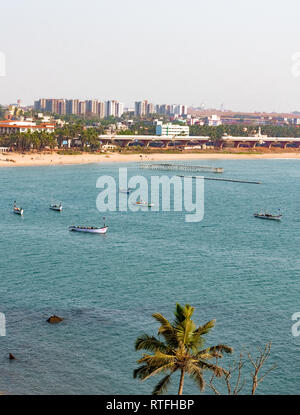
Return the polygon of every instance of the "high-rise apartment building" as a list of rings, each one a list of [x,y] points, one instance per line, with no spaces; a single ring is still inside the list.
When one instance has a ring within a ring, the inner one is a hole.
[[[109,116],[116,117],[121,117],[124,111],[123,108],[123,104],[115,100],[111,100],[106,102],[106,114],[105,112],[106,117],[111,117]]]
[[[86,100],[86,114],[89,115],[97,115],[98,113],[98,101],[96,100]]]
[[[64,99],[60,99],[59,101],[58,99],[57,106],[57,113],[61,115],[65,115],[66,113],[66,100]]]
[[[154,104],[150,103],[148,103],[147,106],[147,113],[148,115],[156,113],[155,112]]]
[[[140,117],[145,116],[147,113],[147,109],[148,101],[146,100],[143,101],[135,102],[135,116]]]
[[[123,103],[117,102],[116,107],[116,112],[115,116],[119,118],[121,117],[124,112],[124,108]]]
[[[46,99],[39,99],[34,102],[34,110],[37,111],[41,111],[45,110],[46,106]]]
[[[103,102],[98,102],[98,103],[97,113],[100,119],[105,118],[105,103]]]
[[[79,100],[77,99],[69,99],[71,100],[66,100],[66,114],[69,114],[78,115],[79,111]]]
[[[78,114],[81,115],[86,115],[86,102],[84,101],[79,101],[79,105]]]

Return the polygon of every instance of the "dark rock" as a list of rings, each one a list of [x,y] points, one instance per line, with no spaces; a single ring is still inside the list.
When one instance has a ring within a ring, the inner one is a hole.
[[[54,316],[50,316],[47,320],[48,323],[59,323],[63,321],[63,318],[59,317],[60,316],[52,315]]]

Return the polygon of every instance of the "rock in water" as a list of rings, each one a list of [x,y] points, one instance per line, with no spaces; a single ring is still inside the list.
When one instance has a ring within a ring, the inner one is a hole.
[[[60,316],[52,315],[54,316],[50,316],[47,320],[48,323],[59,323],[63,321],[63,318],[59,317]]]

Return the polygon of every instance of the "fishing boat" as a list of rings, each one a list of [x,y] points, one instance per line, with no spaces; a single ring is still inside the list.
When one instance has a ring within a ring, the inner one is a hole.
[[[19,215],[22,216],[23,216],[23,209],[21,206],[20,208],[16,206],[16,201],[14,202],[13,211],[14,213]]]
[[[279,213],[276,215],[277,214],[272,214],[265,212],[254,213],[254,217],[262,219],[273,220],[280,221],[282,217],[280,210],[279,209]]]
[[[51,204],[49,207],[49,209],[56,211],[62,211],[62,204],[61,201],[59,205],[57,204]]]
[[[140,200],[142,201],[138,201],[133,204],[140,206],[152,207],[155,205],[152,203],[147,202]]]
[[[95,227],[77,226],[70,226],[69,229],[71,231],[82,232],[98,234],[104,234],[107,232],[108,228],[108,226],[102,227],[101,228]]]
[[[81,232],[99,234],[106,234],[107,230],[108,230],[108,226],[104,225],[106,224],[104,223],[103,227],[99,227],[81,226],[75,226],[73,225],[69,227],[69,231]],[[103,218],[104,220],[106,219],[104,218]]]
[[[123,189],[125,188],[120,188],[119,191],[120,193],[124,193],[129,194],[133,191],[131,188]]]

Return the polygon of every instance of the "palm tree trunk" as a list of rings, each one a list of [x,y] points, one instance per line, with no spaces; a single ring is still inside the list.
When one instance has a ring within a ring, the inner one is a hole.
[[[178,395],[182,395],[184,382],[184,371],[182,368],[181,370],[180,382],[179,386]]]

